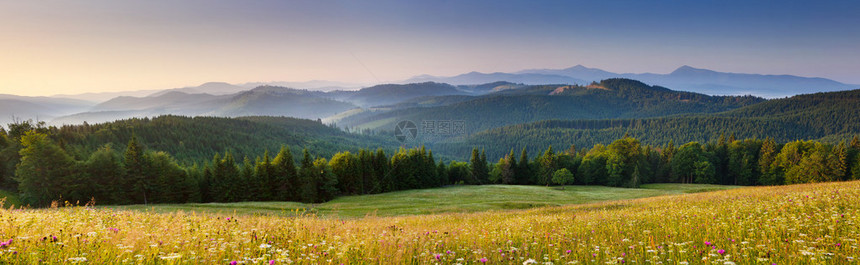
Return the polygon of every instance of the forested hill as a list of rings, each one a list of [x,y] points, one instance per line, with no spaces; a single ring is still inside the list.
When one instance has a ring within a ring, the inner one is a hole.
[[[354,117],[346,117],[338,122],[339,126],[376,129],[384,129],[393,128],[396,121],[409,120],[419,123],[424,120],[462,120],[466,122],[466,129],[471,133],[493,128],[516,124],[552,119],[601,119],[654,117],[690,113],[712,113],[734,109],[764,101],[764,99],[750,96],[710,96],[696,93],[675,91],[657,86],[650,86],[638,81],[627,79],[609,79],[586,86],[570,85],[543,85],[504,90],[464,101],[455,102],[449,105],[411,108],[377,112],[372,115],[358,115]]]
[[[434,96],[459,95],[466,94],[465,92],[458,90],[452,85],[442,83],[426,82],[424,83],[402,84],[388,84],[378,85],[361,89],[357,91],[337,91],[329,92],[327,96],[341,101],[348,102],[365,107],[369,107],[396,104],[402,102],[421,97]]]
[[[544,149],[551,145],[561,148],[566,148],[571,145],[582,147],[589,147],[595,144],[606,144],[627,134],[651,145],[662,145],[672,141],[676,143],[693,141],[706,142],[714,141],[722,134],[727,136],[734,135],[738,138],[762,138],[769,137],[782,142],[802,139],[823,141],[833,143],[848,139],[860,132],[860,90],[822,93],[795,96],[790,98],[776,99],[720,113],[687,115],[638,119],[570,120],[550,120],[509,126],[482,131],[466,137],[454,139],[432,145],[433,149],[439,152],[457,156],[467,157],[472,147],[486,148],[489,155],[500,156],[514,148]]]
[[[844,114],[860,110],[860,89],[834,92],[824,92],[812,94],[804,94],[782,99],[772,100],[738,109],[733,111],[725,112],[726,116],[741,117],[759,116],[764,117],[776,117],[797,116],[823,118],[829,115],[840,115],[839,118],[857,118],[858,115],[844,115]],[[849,121],[848,120],[837,121],[845,123]]]
[[[120,149],[128,143],[132,135],[136,135],[141,144],[151,150],[165,151],[176,158],[179,162],[186,164],[211,160],[214,154],[229,151],[239,159],[247,155],[252,159],[266,151],[277,152],[283,144],[295,150],[306,148],[316,155],[330,156],[341,151],[386,147],[391,151],[399,144],[393,137],[356,135],[347,133],[312,120],[299,119],[284,117],[246,117],[234,118],[161,116],[150,119],[130,119],[100,124],[65,126],[53,129],[49,134],[71,154],[80,160],[106,144],[111,144],[116,148]]]

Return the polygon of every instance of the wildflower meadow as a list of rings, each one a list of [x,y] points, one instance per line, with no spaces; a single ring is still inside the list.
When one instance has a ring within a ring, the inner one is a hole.
[[[763,264],[856,263],[860,253],[857,241],[860,237],[860,181],[766,187],[754,187],[710,192],[532,209],[387,217],[344,218],[298,215],[294,217],[183,212],[163,213],[77,206],[37,209],[6,208],[0,211],[0,263],[58,264],[75,263],[98,264],[138,263],[151,264],[567,264]]]

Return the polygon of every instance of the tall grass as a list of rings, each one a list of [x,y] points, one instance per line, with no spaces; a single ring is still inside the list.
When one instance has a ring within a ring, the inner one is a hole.
[[[857,241],[860,237],[860,182],[851,182],[750,188],[599,203],[520,210],[350,219],[319,218],[311,215],[292,217],[207,214],[186,212],[155,213],[82,207],[30,210],[6,209],[0,211],[0,263],[154,263],[163,264],[186,263],[269,263],[341,264],[370,263],[374,264],[491,263],[662,263],[773,264],[840,263],[855,262],[860,254]]]

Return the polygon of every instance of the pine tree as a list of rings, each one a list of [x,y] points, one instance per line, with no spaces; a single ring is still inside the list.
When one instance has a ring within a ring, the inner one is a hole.
[[[762,144],[758,165],[760,171],[762,175],[761,179],[761,183],[767,185],[778,185],[782,184],[778,174],[774,168],[774,164],[777,154],[776,149],[776,145],[773,139],[767,137]]]
[[[187,178],[186,173],[173,159],[170,155],[161,151],[157,152],[147,152],[144,156],[145,165],[144,170],[144,174],[147,179],[153,180],[151,189],[148,193],[149,201],[155,203],[166,203],[187,202],[189,195],[194,187],[184,185],[188,182],[183,181]]]
[[[144,150],[138,143],[136,135],[132,137],[127,146],[124,156],[124,163],[126,171],[126,176],[124,179],[126,190],[131,196],[131,202],[148,204],[147,192],[151,189],[152,181],[146,178],[144,174]]]
[[[661,150],[661,160],[660,167],[657,173],[657,182],[677,182],[677,174],[673,173],[672,168],[672,163],[673,157],[676,151],[674,143],[671,139],[668,144]]]
[[[273,173],[274,169],[272,168],[271,159],[267,149],[264,154],[263,158],[257,160],[254,172],[255,172],[256,188],[254,189],[257,193],[256,198],[261,201],[269,201],[274,200],[273,191],[277,190],[273,188],[274,178]],[[294,190],[291,197],[296,197]]]
[[[243,162],[241,173],[241,177],[239,193],[241,201],[257,201],[258,199],[256,196],[260,193],[256,190],[258,182],[254,173],[254,165],[249,158],[245,155]]]
[[[735,184],[731,178],[729,178],[730,174],[729,170],[731,159],[729,152],[729,147],[734,143],[727,143],[724,134],[721,134],[716,147],[713,153],[714,153],[715,162],[714,167],[716,172],[717,178],[718,183],[725,185],[730,184]]]
[[[846,180],[850,177],[845,176],[850,173],[849,168],[850,161],[848,159],[848,151],[845,142],[841,141],[833,150],[834,160],[831,162],[834,174],[836,174],[836,180]]]
[[[316,170],[314,166],[314,162],[311,158],[309,153],[307,149],[303,149],[303,157],[301,161],[301,166],[299,170],[299,175],[302,182],[300,196],[302,202],[308,203],[312,203],[318,201],[318,179]]]
[[[538,178],[536,181],[538,185],[551,185],[552,174],[557,170],[557,163],[554,152],[551,145],[550,145],[543,155],[539,157],[540,165],[539,163]]]
[[[501,171],[501,182],[504,184],[515,184],[516,180],[515,176],[516,172],[517,162],[515,159],[513,149],[511,149],[510,153],[501,160],[498,165]]]
[[[388,189],[391,180],[389,159],[383,150],[381,148],[377,149],[373,164],[375,177],[374,177],[377,181],[372,187],[371,193],[378,193],[390,191],[392,190]]]
[[[397,152],[392,155],[390,164],[391,166],[388,177],[384,183],[389,191],[412,189],[417,188],[418,184],[416,177],[416,173],[419,168],[413,159],[417,157],[414,150],[409,151],[404,148],[400,148]]]
[[[376,173],[374,172],[373,161],[373,153],[368,150],[360,149],[358,157],[360,174],[361,178],[362,186],[361,194],[365,194],[372,193],[372,191],[376,189],[375,185],[378,185],[378,181],[376,178]]]
[[[426,171],[430,174],[429,178],[428,187],[439,187],[443,185],[441,178],[437,169],[435,160],[432,150],[429,150],[428,153],[427,158],[424,162],[424,167],[426,167]]]
[[[633,172],[631,175],[631,187],[637,188],[640,186],[641,182],[640,183],[641,175],[638,164],[637,167],[636,165]]]
[[[846,179],[856,179],[860,178],[860,174],[856,174],[853,172],[860,172],[860,168],[858,168],[859,165],[853,161],[860,161],[860,140],[856,134],[852,140],[847,149],[848,167],[846,171]]]
[[[515,183],[522,185],[529,184],[529,180],[531,179],[531,172],[529,164],[529,160],[526,148],[523,148],[520,156],[519,163],[516,168],[518,169],[515,173]]]
[[[437,173],[439,177],[440,181],[440,185],[443,186],[451,184],[449,177],[448,170],[445,163],[440,159],[440,160],[436,168],[437,169]]]
[[[851,175],[851,180],[860,180],[860,156],[858,156],[855,160],[852,167],[852,173],[851,171],[852,177]]]
[[[277,156],[272,161],[272,166],[273,172],[270,184],[272,189],[273,198],[276,200],[283,201],[295,200],[294,191],[298,184],[298,179],[293,157],[288,146],[282,146]]]
[[[200,203],[204,202],[204,191],[203,187],[209,185],[205,181],[203,177],[203,172],[198,164],[194,164],[191,166],[185,168],[186,173],[187,177],[185,181],[187,186],[192,187],[192,190],[188,193],[189,197],[187,201],[189,203]]]
[[[467,182],[469,184],[482,184],[481,179],[482,170],[481,169],[481,165],[480,154],[477,148],[473,148],[470,160],[471,174],[471,181]]]
[[[317,196],[315,202],[320,203],[334,199],[338,194],[338,180],[336,175],[332,173],[331,169],[328,162],[325,158],[319,158],[313,162],[315,182],[317,183]]]
[[[209,164],[207,164],[202,167],[200,174],[199,188],[200,194],[200,202],[214,202],[213,194],[214,193],[213,188],[215,185],[213,182],[211,169]]]
[[[214,166],[213,173],[213,178],[217,184],[213,197],[220,202],[234,202],[239,201],[240,196],[239,189],[237,185],[240,181],[239,170],[235,162],[234,156],[229,151],[225,153],[224,158],[217,161],[213,161]]]

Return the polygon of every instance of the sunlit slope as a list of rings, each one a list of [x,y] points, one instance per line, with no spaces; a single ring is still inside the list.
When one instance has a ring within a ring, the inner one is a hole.
[[[164,214],[84,208],[25,210],[0,210],[3,219],[0,263],[65,263],[85,261],[96,264],[131,263],[193,263],[226,264],[233,262],[279,264],[289,263],[312,264],[336,264],[377,263],[386,264],[483,263],[588,263],[741,264],[800,264],[821,263],[838,264],[855,262],[860,254],[857,240],[860,233],[860,182],[851,182],[751,188],[600,203],[521,210],[395,217],[369,217],[357,219],[330,219],[314,217],[236,216],[179,213]]]
[[[556,187],[505,185],[480,185],[456,186],[432,189],[410,190],[371,195],[343,196],[322,204],[305,204],[294,202],[259,202],[170,204],[115,206],[106,206],[117,209],[129,209],[161,213],[177,211],[190,211],[234,215],[257,214],[292,216],[299,214],[314,214],[328,218],[353,218],[371,215],[380,216],[413,215],[439,213],[457,213],[496,210],[523,209],[547,206],[555,206],[649,197],[671,194],[688,193],[736,188],[739,186],[729,186],[698,184],[647,184],[637,189],[597,186],[568,186],[563,189]]]

